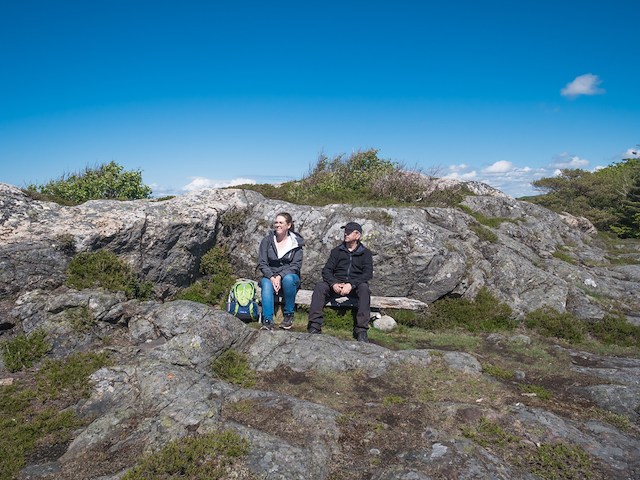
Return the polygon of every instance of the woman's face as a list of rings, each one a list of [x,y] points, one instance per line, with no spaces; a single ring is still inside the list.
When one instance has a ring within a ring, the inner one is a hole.
[[[289,229],[291,225],[291,224],[287,223],[287,221],[285,217],[281,216],[276,216],[274,223],[274,229],[276,233],[276,234],[281,233],[286,233]]]

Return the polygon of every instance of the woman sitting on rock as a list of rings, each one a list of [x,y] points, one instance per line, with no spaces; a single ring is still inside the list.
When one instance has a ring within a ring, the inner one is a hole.
[[[284,295],[284,318],[280,327],[286,330],[290,329],[293,324],[296,292],[300,284],[300,273],[302,264],[304,239],[294,231],[293,219],[289,213],[283,212],[277,214],[274,223],[274,228],[262,240],[259,247],[259,253],[258,266],[263,276],[261,280],[262,310],[262,330],[273,330],[274,326],[273,316],[274,312],[275,295]]]

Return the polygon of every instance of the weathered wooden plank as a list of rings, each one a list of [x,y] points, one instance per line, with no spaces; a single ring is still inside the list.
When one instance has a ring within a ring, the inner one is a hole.
[[[371,296],[371,307],[375,309],[394,309],[417,310],[427,309],[428,305],[424,302],[406,297]],[[347,297],[338,297],[327,302],[326,306],[341,307],[339,306],[350,307],[356,305],[354,299]],[[311,301],[312,291],[300,289],[296,296],[296,304],[305,305],[310,305]]]

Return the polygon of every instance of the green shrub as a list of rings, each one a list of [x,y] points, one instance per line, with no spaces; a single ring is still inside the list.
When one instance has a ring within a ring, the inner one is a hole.
[[[148,282],[139,282],[132,268],[113,253],[107,250],[102,249],[95,252],[80,253],[74,256],[67,269],[67,276],[66,285],[76,289],[80,289],[101,287],[111,291],[122,291],[130,298],[137,298],[142,299],[150,297],[152,292],[152,284]]]
[[[152,189],[142,183],[142,173],[138,170],[125,172],[123,167],[112,161],[93,168],[87,167],[83,172],[62,175],[58,180],[53,180],[43,185],[29,185],[25,191],[36,198],[53,201],[63,204],[78,204],[93,199],[107,199],[130,200],[151,197]]]
[[[323,314],[324,326],[338,330],[352,331],[354,327],[354,310],[347,308],[339,308],[325,307],[323,310]]]
[[[46,339],[46,333],[42,330],[36,330],[28,336],[24,334],[20,334],[13,339],[3,342],[0,347],[5,367],[11,372],[15,372],[25,368],[30,368],[33,364],[39,360],[51,349],[51,345]]]
[[[219,357],[212,361],[211,366],[211,371],[216,378],[244,387],[252,387],[255,383],[255,372],[250,367],[246,356],[232,349],[228,349]]]
[[[206,277],[181,290],[175,297],[179,299],[188,300],[211,305],[224,304],[228,294],[236,279],[234,273],[233,268],[230,261],[228,249],[225,245],[217,245],[205,252],[200,261],[200,272]]]
[[[575,265],[577,263],[576,260],[567,253],[560,250],[557,250],[553,252],[552,256],[561,260],[567,263]]]
[[[52,443],[59,443],[69,440],[72,431],[82,424],[72,411],[56,412],[52,410],[46,410],[39,413],[28,415],[23,412],[17,412],[7,415],[4,411],[0,411],[0,452],[0,478],[5,479],[15,478],[19,471],[25,466],[26,458],[34,449],[41,439],[46,438]],[[0,390],[0,395],[6,393]]]
[[[106,365],[108,361],[108,353],[77,353],[61,360],[46,360],[36,375],[36,390],[40,399],[50,399],[59,397],[63,393],[77,400],[88,397],[91,392],[91,386],[88,380],[90,374]]]
[[[494,365],[490,364],[482,364],[483,372],[494,377],[503,379],[504,380],[509,380],[513,378],[514,374],[512,370],[505,369],[499,366]]]
[[[514,223],[514,220],[504,217],[487,217],[480,213],[473,210],[465,204],[460,204],[456,206],[461,209],[461,210],[475,218],[479,223],[488,227],[494,228],[498,228],[503,222],[509,222]]]
[[[485,447],[490,446],[497,446],[504,447],[511,443],[518,441],[518,438],[506,432],[497,424],[488,420],[483,416],[476,425],[465,427],[462,430],[463,435],[480,445]]]
[[[546,337],[553,337],[566,340],[572,343],[577,343],[584,340],[585,326],[584,322],[569,312],[560,313],[553,309],[548,307],[543,307],[527,314],[524,322],[527,327],[536,331],[540,334]]]
[[[64,319],[70,324],[72,329],[76,332],[85,333],[91,330],[96,324],[96,320],[89,308],[85,306],[76,307],[67,309],[63,312]]]
[[[233,431],[222,431],[201,436],[183,438],[170,443],[158,452],[143,458],[139,465],[132,469],[123,476],[121,480],[156,480],[178,478],[182,478],[194,480],[212,480],[228,478],[228,467],[249,453],[249,443]]]
[[[623,317],[609,315],[605,315],[601,321],[586,324],[586,328],[591,335],[603,343],[609,345],[617,345],[625,347],[640,347],[640,327],[630,323]]]
[[[535,396],[543,400],[547,400],[551,398],[551,394],[548,390],[541,386],[532,384],[520,384],[519,387],[522,392],[525,393],[535,394]]]
[[[269,198],[305,205],[325,205],[333,203],[388,207],[414,205],[419,206],[455,206],[472,193],[462,185],[444,190],[433,187],[434,178],[423,174],[416,169],[408,169],[398,163],[379,158],[376,148],[357,152],[347,157],[340,155],[331,159],[324,155],[320,156],[307,175],[300,181],[287,182],[277,186],[269,185],[242,185],[238,187],[257,191]],[[381,223],[385,224],[391,219],[383,218]]]
[[[491,243],[497,243],[499,239],[496,233],[485,227],[481,225],[472,224],[469,228],[478,236],[481,241],[485,241]]]
[[[529,464],[531,472],[541,478],[550,480],[569,479],[588,479],[593,478],[594,466],[590,456],[580,447],[557,442],[556,444],[542,444],[531,454],[526,459]]]
[[[517,325],[517,321],[512,318],[513,312],[509,306],[498,301],[486,288],[482,288],[473,300],[458,298],[444,298],[435,302],[430,306],[429,315],[425,317],[422,325],[416,325],[427,329],[434,330],[458,326],[463,327],[472,332],[491,332],[503,330],[513,330]]]

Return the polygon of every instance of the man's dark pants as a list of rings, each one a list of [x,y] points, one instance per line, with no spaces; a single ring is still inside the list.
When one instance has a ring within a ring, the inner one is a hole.
[[[332,291],[330,284],[323,281],[315,285],[312,296],[309,313],[309,320],[308,327],[320,331],[323,323],[323,309],[325,305],[330,298],[337,298],[341,296]],[[358,302],[356,320],[356,324],[354,328],[354,334],[363,331],[367,331],[370,318],[370,291],[368,283],[365,282],[358,285],[356,289],[351,291],[350,297],[357,295]]]

